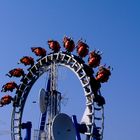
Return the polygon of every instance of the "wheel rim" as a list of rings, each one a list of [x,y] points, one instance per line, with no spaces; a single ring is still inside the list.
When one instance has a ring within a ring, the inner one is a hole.
[[[91,89],[90,80],[88,76],[86,75],[88,75],[84,69],[83,64],[83,62],[79,61],[77,58],[77,56],[69,54],[63,52],[59,52],[57,53],[53,53],[49,54],[41,59],[34,65],[30,68],[29,72],[25,76],[23,81],[20,85],[18,91],[17,89],[15,98],[18,104],[13,108],[11,123],[11,136],[12,140],[21,140],[22,138],[21,133],[21,129],[22,117],[26,100],[29,94],[32,87],[38,78],[43,74],[49,70],[51,63],[55,61],[56,64],[62,66],[69,68],[69,69],[73,71],[78,78],[81,83],[84,93],[86,100],[86,107],[89,111],[88,115],[87,113],[88,123],[86,124],[88,128],[88,132],[86,134],[86,140],[90,140],[94,138],[94,136],[93,132],[96,121],[96,120],[101,122],[99,127],[101,127],[100,134],[101,132],[101,139],[103,138],[104,118],[104,111],[103,107],[101,107],[99,108],[93,100],[94,96],[94,94]],[[96,117],[96,111],[101,112],[100,115],[100,117]]]

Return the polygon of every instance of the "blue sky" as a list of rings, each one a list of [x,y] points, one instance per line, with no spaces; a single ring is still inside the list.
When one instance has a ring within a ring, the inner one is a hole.
[[[14,0],[13,1],[7,0],[0,0],[0,47],[1,51],[0,60],[0,86],[13,79],[9,79],[5,75],[9,70],[15,67],[19,67],[26,68],[21,65],[17,65],[17,63],[22,56],[27,55],[36,56],[31,53],[30,47],[34,46],[41,46],[47,49],[48,53],[50,51],[46,43],[48,39],[55,39],[59,41],[62,46],[62,38],[66,35],[72,37],[76,43],[81,38],[85,39],[91,50],[96,49],[102,50],[103,54],[102,64],[111,65],[113,68],[112,75],[108,83],[102,84],[101,91],[106,100],[105,111],[105,123],[104,140],[125,140],[140,139],[140,113],[139,109],[140,103],[139,101],[140,97],[139,91],[140,65],[140,11],[140,0],[81,0],[70,0],[72,1],[64,0],[26,0],[22,1]],[[69,81],[68,77],[72,74],[68,72],[62,79],[67,79],[68,83],[65,90],[67,96],[72,93],[70,85],[78,85],[75,89],[77,94],[73,93],[73,97],[79,101],[79,105],[78,103],[69,99],[66,106],[73,108],[76,106],[82,109],[81,102],[84,102],[84,98],[82,95],[79,82],[74,76],[73,81]],[[12,105],[0,108],[0,139],[10,140],[10,135],[1,135],[2,130],[9,130],[11,117]],[[81,112],[77,111],[77,115],[81,116]],[[32,89],[36,91],[36,86]],[[14,92],[10,94],[14,97]],[[4,96],[2,92],[0,96]],[[68,104],[72,102],[72,106]]]

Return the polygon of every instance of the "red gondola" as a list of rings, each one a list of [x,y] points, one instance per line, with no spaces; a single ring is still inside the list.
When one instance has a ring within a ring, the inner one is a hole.
[[[86,57],[84,56],[88,55],[89,50],[89,46],[87,44],[80,40],[79,42],[78,40],[77,51],[77,52],[80,57]]]
[[[70,38],[65,36],[63,40],[63,44],[64,48],[68,51],[66,52],[72,52],[74,50],[75,46],[75,45],[74,41]]]
[[[97,51],[93,51],[91,52],[90,52],[88,61],[88,65],[91,67],[95,68],[100,65],[101,58],[101,54],[99,54],[99,51],[95,52]]]
[[[34,59],[32,57],[28,56],[25,56],[20,59],[20,63],[23,63],[26,67],[26,65],[30,65],[33,66],[34,64]]]
[[[96,80],[102,83],[107,82],[109,78],[109,77],[111,74],[110,67],[107,68],[103,66],[99,68],[99,70],[96,75]]]
[[[53,40],[48,40],[48,44],[50,49],[51,49],[55,52],[58,52],[60,49],[60,45],[57,41]]]
[[[16,68],[11,70],[7,73],[9,74],[6,74],[7,76],[12,77],[12,76],[15,77],[20,77],[25,75],[24,71],[22,71],[24,70],[20,68]]]
[[[40,47],[32,47],[31,49],[33,53],[34,51],[35,55],[43,57],[46,56],[46,50],[44,48]]]
[[[2,90],[0,91],[4,92],[11,91],[12,92],[15,88],[18,89],[18,85],[13,81],[9,82],[2,86]]]
[[[0,100],[0,105],[2,106],[7,105],[11,103],[12,100],[13,102],[13,98],[9,95],[7,95],[3,96]]]

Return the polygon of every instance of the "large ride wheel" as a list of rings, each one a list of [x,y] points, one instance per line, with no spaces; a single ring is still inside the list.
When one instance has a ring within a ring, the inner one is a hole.
[[[39,47],[35,47],[31,48],[33,53],[40,58],[35,62],[33,57],[27,56],[21,57],[20,62],[26,66],[30,66],[25,73],[22,68],[15,68],[11,70],[6,75],[9,77],[21,77],[20,84],[17,84],[13,81],[9,82],[2,86],[1,92],[6,92],[16,90],[16,94],[15,97],[8,95],[3,96],[0,100],[0,108],[13,102],[13,110],[11,120],[11,140],[22,140],[24,134],[23,129],[26,129],[27,134],[25,139],[31,140],[31,132],[32,123],[27,119],[23,118],[27,115],[25,105],[28,105],[28,96],[36,82],[37,84],[40,79],[42,75],[48,74],[50,76],[44,80],[48,80],[48,85],[40,90],[40,107],[41,117],[39,125],[39,133],[36,137],[36,140],[43,140],[55,140],[59,139],[65,140],[68,138],[74,140],[77,136],[77,140],[81,140],[80,134],[84,134],[84,138],[83,136],[82,139],[91,140],[103,140],[104,120],[104,108],[105,100],[100,91],[101,83],[107,82],[111,74],[110,66],[106,68],[106,65],[100,65],[101,56],[100,52],[95,50],[89,53],[89,46],[81,40],[79,40],[77,46],[71,38],[65,37],[63,41],[63,45],[65,49],[65,53],[60,51],[61,46],[58,41],[53,40],[49,40],[48,43],[49,47],[52,51],[52,53],[47,54],[47,51],[43,48]],[[57,71],[61,66],[70,69],[77,77],[81,84],[84,93],[85,101],[85,111],[82,117],[81,122],[78,122],[74,113],[72,116],[68,116],[67,114],[61,113],[61,101],[62,97],[60,93],[57,88]],[[75,47],[77,52],[78,56],[71,54]],[[93,68],[99,68],[98,72],[94,75],[95,70],[94,72]],[[89,54],[88,63],[83,60]],[[65,134],[65,136],[61,135],[60,139],[60,134]],[[69,126],[73,126],[72,130]],[[61,130],[62,127],[66,129],[63,131],[64,129]],[[37,113],[35,111],[35,117]],[[66,120],[65,123],[62,121]],[[27,121],[26,123],[23,121]]]
[[[92,140],[97,137],[96,135],[96,131],[99,131],[100,136],[100,140],[104,139],[103,138],[104,120],[104,110],[103,106],[98,106],[98,105],[94,100],[94,94],[92,90],[92,86],[90,81],[90,77],[92,77],[92,74],[87,73],[85,69],[85,64],[75,55],[69,54],[71,53],[61,52],[53,52],[55,53],[51,53],[44,57],[40,59],[30,68],[28,73],[25,75],[18,89],[17,89],[14,101],[11,122],[11,139],[14,140],[22,140],[22,129],[21,129],[23,113],[25,104],[31,89],[34,84],[39,78],[42,75],[47,72],[51,69],[51,65],[54,64],[57,66],[63,66],[70,69],[77,77],[81,83],[86,101],[85,105],[86,105],[85,113],[83,117],[83,122],[86,117],[86,121],[82,123],[85,123],[87,127],[87,132],[85,132],[86,138],[86,140]],[[100,92],[98,89],[98,94],[100,94]]]

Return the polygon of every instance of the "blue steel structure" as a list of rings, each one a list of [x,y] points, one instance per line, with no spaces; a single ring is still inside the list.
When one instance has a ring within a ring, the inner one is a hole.
[[[44,131],[46,120],[47,112],[47,108],[46,111],[43,113],[41,115],[40,128],[39,129],[40,131]],[[48,80],[46,92],[46,97],[48,97],[50,92],[50,85],[51,79],[49,78]],[[46,105],[46,107],[47,107],[47,106]]]

